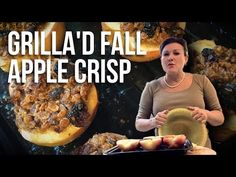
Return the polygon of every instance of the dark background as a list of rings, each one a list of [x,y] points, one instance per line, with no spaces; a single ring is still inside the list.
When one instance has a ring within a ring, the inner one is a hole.
[[[138,106],[141,93],[147,81],[150,81],[163,75],[159,58],[151,62],[139,63],[131,62],[132,71],[125,77],[125,83],[121,84],[118,83],[112,84],[107,83],[103,84],[96,84],[99,95],[99,107],[94,120],[85,133],[71,143],[64,146],[59,146],[52,148],[38,146],[24,140],[18,132],[14,122],[14,114],[12,110],[12,104],[3,100],[9,98],[7,79],[9,74],[0,71],[0,98],[1,102],[0,107],[0,154],[69,154],[77,147],[85,142],[96,133],[111,132],[123,134],[130,138],[142,138],[143,136],[154,135],[153,131],[142,133],[137,131],[134,126],[135,118],[138,110]],[[190,43],[200,39],[210,39],[215,40],[216,44],[223,45],[232,48],[236,48],[236,30],[235,23],[231,22],[187,22],[185,39]],[[99,60],[102,59],[109,59],[113,58],[118,60],[123,57],[118,55],[114,56],[100,56],[100,36],[101,26],[100,22],[66,22],[66,31],[83,31],[87,30],[93,32],[95,37],[95,52],[91,56],[87,57],[81,55],[81,42],[80,40],[76,42],[76,56],[70,56],[73,61],[79,58],[85,59],[90,58]],[[216,138],[216,129],[209,127],[213,147],[217,152],[219,154],[234,154],[236,151],[235,149],[236,137],[232,136],[220,141]],[[222,96],[220,96],[221,102],[223,107],[228,107],[227,102]],[[235,111],[236,105],[230,105]],[[108,46],[107,51],[111,50]],[[185,70],[188,71],[188,66]]]

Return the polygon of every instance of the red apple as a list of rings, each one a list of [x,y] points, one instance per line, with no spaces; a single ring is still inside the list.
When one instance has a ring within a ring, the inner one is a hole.
[[[182,134],[178,135],[165,135],[163,138],[163,144],[167,145],[169,149],[170,148],[181,148],[179,147],[183,146],[184,143],[186,139],[186,136]]]
[[[174,142],[180,146],[181,146],[185,143],[186,139],[186,136],[182,134],[178,135],[176,135],[174,139]]]
[[[168,146],[169,147],[172,143],[173,145],[175,135],[165,135],[163,138],[163,144]]]

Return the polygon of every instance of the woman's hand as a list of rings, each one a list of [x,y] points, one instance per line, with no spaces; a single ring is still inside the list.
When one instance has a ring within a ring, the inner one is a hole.
[[[153,121],[154,126],[158,128],[159,128],[166,122],[167,118],[167,116],[168,110],[163,110],[165,111],[158,112],[155,117],[150,120]]]
[[[208,119],[207,110],[206,110],[196,107],[189,106],[188,108],[191,112],[192,110],[192,115],[193,119],[194,119],[202,123],[206,123]]]

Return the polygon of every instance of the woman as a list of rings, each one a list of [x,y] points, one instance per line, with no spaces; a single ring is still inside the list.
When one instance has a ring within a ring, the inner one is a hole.
[[[197,74],[185,73],[183,69],[188,60],[188,50],[186,41],[184,39],[171,37],[165,40],[160,46],[162,67],[166,74],[160,78],[147,83],[142,93],[135,125],[137,130],[144,132],[156,128],[160,128],[166,122],[168,110],[174,107],[188,107],[188,109],[192,111],[192,118],[203,123],[208,123],[213,126],[218,126],[224,123],[224,116],[214,87],[210,81],[206,76]],[[205,146],[211,147],[210,141],[208,137],[208,141]]]

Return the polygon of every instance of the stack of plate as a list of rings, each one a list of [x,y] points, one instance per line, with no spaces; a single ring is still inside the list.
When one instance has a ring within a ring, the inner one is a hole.
[[[193,119],[191,111],[186,108],[176,108],[171,110],[170,110],[167,115],[167,120],[165,124],[160,128],[158,130],[158,135],[162,136],[172,134],[176,135],[179,134],[184,134],[191,142],[200,146],[205,146],[208,138],[208,131],[205,124],[199,122]]]

